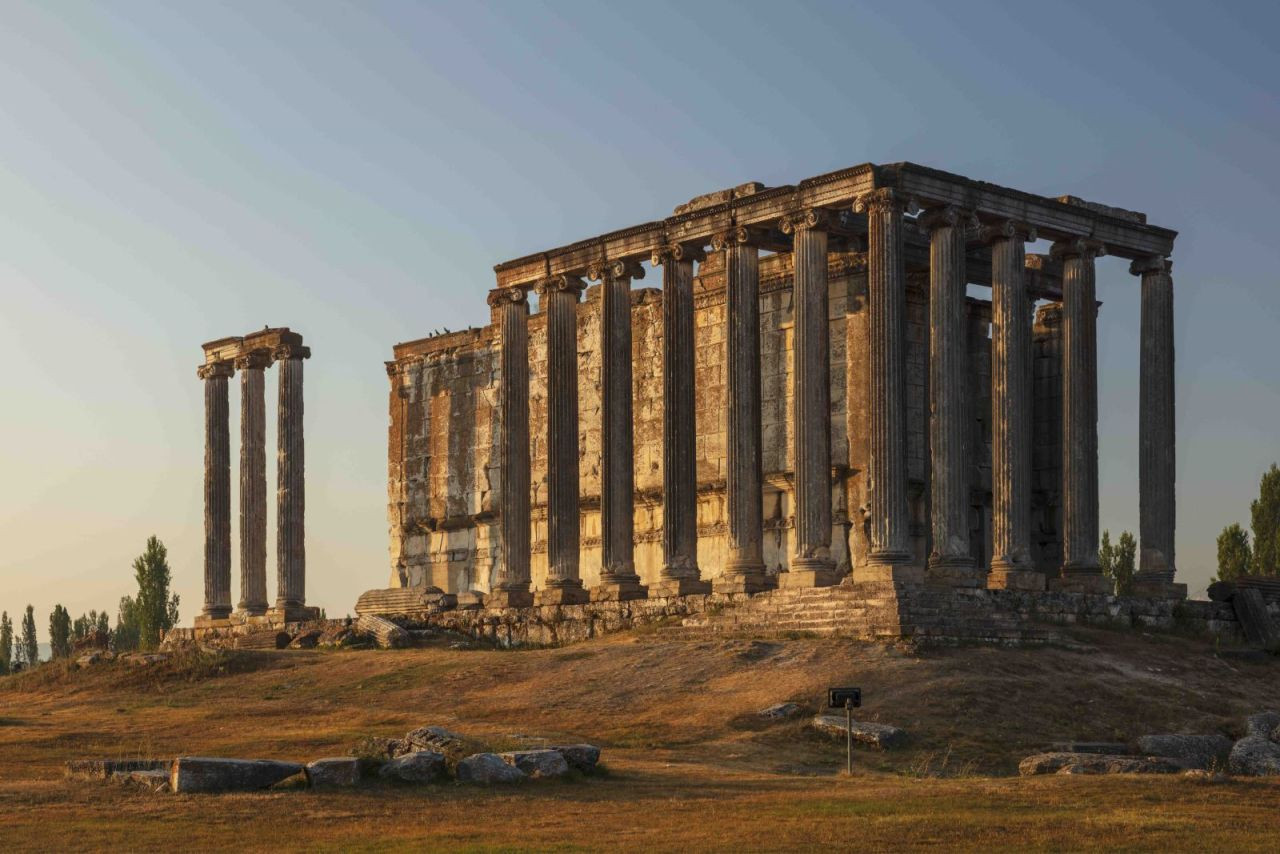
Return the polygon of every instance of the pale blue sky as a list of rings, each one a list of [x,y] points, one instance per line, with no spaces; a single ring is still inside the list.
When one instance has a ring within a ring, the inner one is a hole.
[[[0,408],[0,606],[13,613],[34,602],[43,635],[55,600],[76,614],[131,593],[130,562],[153,532],[169,545],[185,623],[201,605],[202,393],[194,372],[202,341],[271,324],[299,329],[314,349],[307,374],[308,599],[337,615],[386,578],[385,455],[387,382],[382,366],[394,342],[484,322],[493,263],[667,214],[690,196],[753,179],[776,185],[857,163],[908,160],[1047,195],[1069,194],[1146,211],[1154,222],[1181,231],[1177,247],[1179,576],[1197,590],[1214,571],[1214,536],[1227,522],[1244,521],[1262,469],[1280,456],[1279,303],[1280,116],[1275,3],[663,3],[621,3],[0,3]],[[1137,286],[1121,260],[1099,262],[1103,526],[1137,530]]]

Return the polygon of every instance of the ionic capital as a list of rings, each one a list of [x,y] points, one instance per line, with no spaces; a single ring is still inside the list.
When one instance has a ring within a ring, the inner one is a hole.
[[[311,354],[310,348],[299,344],[284,343],[279,345],[272,350],[271,355],[274,361],[279,361],[296,359],[300,360],[309,358]]]
[[[490,290],[487,297],[489,307],[494,308],[509,304],[520,304],[527,301],[527,296],[523,287],[505,287]]]
[[[602,281],[606,278],[615,279],[643,279],[645,274],[644,268],[638,260],[623,259],[615,261],[599,261],[591,263],[587,269],[586,278],[592,281]]]
[[[711,241],[712,246],[715,251],[722,251],[733,245],[752,245],[757,246],[766,241],[767,235],[766,231],[755,227],[747,226],[737,226],[719,234],[712,236]]]
[[[905,195],[892,188],[885,187],[873,190],[863,194],[856,199],[853,208],[855,213],[867,213],[899,210],[913,216],[920,211],[920,207],[917,200],[913,197]]]
[[[197,375],[200,379],[205,380],[220,378],[230,378],[234,373],[234,366],[232,362],[228,360],[204,364],[197,368]]]
[[[1130,274],[1141,276],[1151,274],[1171,272],[1172,262],[1163,256],[1156,255],[1132,261],[1130,267]]]
[[[704,261],[706,256],[705,250],[701,245],[692,243],[676,243],[661,246],[653,250],[651,257],[651,263],[656,266],[679,261],[700,262]]]
[[[243,353],[235,358],[233,367],[237,370],[261,370],[271,365],[271,351],[266,348],[260,348]]]
[[[1083,238],[1072,238],[1072,239],[1057,241],[1052,245],[1050,253],[1052,258],[1061,259],[1076,257],[1082,257],[1090,260],[1097,257],[1101,257],[1107,255],[1106,246],[1100,241]]]
[[[395,379],[402,373],[402,366],[400,362],[396,361],[388,361],[384,363],[388,377]]]
[[[985,225],[979,231],[978,237],[982,243],[987,244],[1000,240],[1020,239],[1023,243],[1037,240],[1037,233],[1034,227],[1024,223],[1006,219],[998,222]]]
[[[536,291],[541,297],[553,293],[570,293],[576,301],[586,287],[586,283],[581,278],[571,275],[563,274],[545,279],[539,282],[536,287]]]
[[[951,204],[926,210],[919,218],[919,222],[922,226],[931,231],[942,228],[959,226],[966,229],[975,228],[978,224],[976,213]]]
[[[800,230],[820,230],[825,231],[831,227],[833,218],[829,211],[819,208],[795,211],[782,216],[779,222],[780,230],[785,234],[792,234]]]

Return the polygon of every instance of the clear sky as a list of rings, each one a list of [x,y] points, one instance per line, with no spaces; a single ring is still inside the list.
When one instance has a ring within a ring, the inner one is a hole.
[[[129,564],[152,532],[168,543],[185,624],[202,604],[202,390],[195,374],[201,342],[273,324],[302,331],[314,352],[306,368],[308,600],[338,615],[388,577],[385,502],[387,381],[382,364],[395,342],[485,322],[493,263],[664,215],[691,196],[754,179],[773,185],[864,162],[909,160],[1049,196],[1067,193],[1148,212],[1152,221],[1181,231],[1176,250],[1179,578],[1201,590],[1214,570],[1216,532],[1247,517],[1261,471],[1280,455],[1280,382],[1277,377],[1280,174],[1280,16],[1274,3],[875,3],[683,2],[331,3],[3,3],[0,55],[0,605],[11,614],[34,602],[42,637],[52,606],[111,608],[133,587]],[[1098,269],[1102,526],[1137,530],[1138,286],[1121,259],[1101,259]]]

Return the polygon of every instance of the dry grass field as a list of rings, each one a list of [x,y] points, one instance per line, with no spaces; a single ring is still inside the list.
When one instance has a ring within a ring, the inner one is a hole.
[[[1209,646],[1191,640],[1098,630],[1077,632],[1070,648],[1010,650],[978,647],[916,651],[830,639],[761,640],[675,637],[660,631],[634,632],[568,648],[520,651],[464,650],[246,652],[179,659],[148,669],[113,664],[77,672],[58,664],[0,680],[0,851],[122,848],[130,850],[804,850],[832,846],[843,849],[1273,851],[1280,847],[1280,781],[1249,780],[1210,785],[1164,776],[1017,778],[1016,760],[1054,740],[1114,740],[1159,731],[1239,732],[1245,713],[1280,705],[1280,664],[1217,659]],[[453,785],[395,788],[375,784],[349,792],[287,791],[223,795],[170,795],[63,779],[62,762],[72,758],[193,754],[305,760],[344,753],[363,735],[397,736],[425,724],[441,724],[501,748],[525,736],[592,741],[605,749],[601,776],[486,790]],[[843,776],[843,745],[807,731],[801,721],[765,723],[756,710],[789,699],[813,709],[831,684],[860,684],[865,694],[861,718],[897,723],[913,735],[910,748],[891,753],[859,752],[856,776]]]

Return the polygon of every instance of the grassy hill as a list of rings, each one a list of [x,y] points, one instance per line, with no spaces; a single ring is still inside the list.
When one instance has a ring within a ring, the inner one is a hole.
[[[889,647],[834,639],[761,640],[679,636],[649,629],[561,649],[509,651],[431,647],[404,651],[248,652],[178,658],[148,669],[111,664],[79,672],[59,663],[0,681],[0,835],[10,849],[131,847],[372,848],[686,849],[695,848],[797,849],[854,844],[873,850],[942,846],[948,849],[1070,849],[1100,845],[1177,850],[1265,849],[1280,832],[1280,782],[1257,780],[1205,786],[1177,777],[1013,777],[1018,759],[1060,739],[1124,740],[1149,732],[1239,732],[1244,714],[1280,704],[1280,664],[1220,659],[1201,641],[1131,632],[1077,630],[1067,646],[1037,649]],[[590,741],[603,746],[607,775],[573,781],[548,781],[491,791],[446,785],[414,789],[374,787],[351,792],[277,792],[213,796],[159,795],[62,779],[62,762],[75,757],[196,754],[305,760],[343,753],[362,736],[395,736],[425,724],[440,724],[501,747],[529,736]],[[861,718],[897,724],[912,734],[909,748],[887,753],[860,751],[855,777],[843,776],[843,744],[808,731],[802,719],[768,724],[754,713],[764,706],[790,699],[815,710],[828,685],[857,684],[864,690]]]

